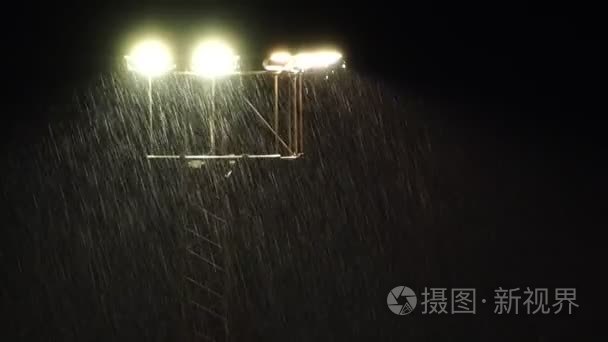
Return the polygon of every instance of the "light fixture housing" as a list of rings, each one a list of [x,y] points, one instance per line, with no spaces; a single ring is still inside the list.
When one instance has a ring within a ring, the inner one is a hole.
[[[269,57],[263,62],[263,66],[265,70],[270,71],[278,72],[287,71],[291,71],[291,65],[293,60],[293,56],[287,51],[278,51],[271,53]]]
[[[303,71],[313,69],[323,69],[327,68],[336,64],[342,60],[342,55],[340,52],[333,50],[321,50],[317,51],[309,52],[304,52],[296,54],[293,58],[293,68]]]
[[[315,51],[307,51],[298,53],[293,55],[286,51],[277,51],[272,53],[263,63],[265,70],[279,72],[299,72],[314,69],[325,69],[333,66],[344,60],[343,59],[342,54],[335,50],[319,50]]]
[[[192,72],[203,77],[210,78],[214,78],[228,75],[237,72],[238,66],[239,56],[235,54],[234,50],[226,43],[220,40],[207,40],[196,46],[192,54],[191,69]]]
[[[159,40],[153,39],[145,40],[135,45],[129,55],[125,56],[128,69],[148,77],[157,77],[167,73],[174,69],[175,66],[171,52],[167,45]]]
[[[281,64],[286,64],[292,61],[293,56],[287,51],[275,51],[270,55],[269,60],[274,63]]]

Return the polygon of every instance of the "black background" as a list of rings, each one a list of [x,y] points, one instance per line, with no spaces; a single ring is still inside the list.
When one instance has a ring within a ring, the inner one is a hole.
[[[410,87],[428,96],[480,108],[485,104],[495,104],[503,110],[489,113],[468,109],[454,118],[495,120],[531,135],[574,124],[589,128],[585,121],[595,117],[604,67],[602,62],[603,54],[602,19],[592,10],[556,6],[551,7],[469,5],[426,7],[408,3],[379,2],[374,4],[350,2],[278,3],[274,2],[228,3],[212,1],[174,2],[154,1],[108,2],[18,5],[5,17],[5,78],[14,83],[9,89],[8,103],[19,106],[46,103],[58,96],[70,95],[74,85],[90,80],[100,69],[108,69],[127,50],[126,39],[149,28],[162,30],[183,53],[205,27],[226,27],[243,43],[248,58],[262,58],[272,47],[287,44],[294,47],[321,42],[335,43],[343,49],[353,67],[398,85]],[[8,117],[36,116],[37,110],[26,110]]]

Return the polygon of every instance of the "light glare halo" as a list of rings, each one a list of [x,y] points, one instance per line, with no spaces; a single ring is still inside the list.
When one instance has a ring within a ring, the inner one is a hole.
[[[204,77],[213,78],[228,75],[236,72],[239,57],[235,54],[233,49],[226,43],[218,40],[210,40],[200,43],[194,50],[192,57],[191,68],[192,72]]]
[[[270,56],[269,60],[274,63],[280,64],[284,64],[284,65],[288,63],[292,60],[292,56],[289,52],[285,51],[277,51],[273,53]]]
[[[304,70],[313,69],[326,68],[338,62],[342,59],[342,54],[336,51],[330,50],[325,51],[307,52],[300,53],[294,56],[294,65],[297,69]]]
[[[135,45],[130,54],[126,56],[127,64],[129,69],[148,77],[155,77],[160,76],[170,71],[175,67],[170,50],[165,43],[155,39],[149,39],[141,42]]]

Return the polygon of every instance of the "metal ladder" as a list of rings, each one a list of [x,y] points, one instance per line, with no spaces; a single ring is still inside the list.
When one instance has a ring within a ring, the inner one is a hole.
[[[183,251],[184,255],[183,284],[182,316],[185,320],[190,331],[188,340],[195,341],[212,341],[217,342],[229,340],[228,316],[228,261],[225,243],[228,231],[228,222],[205,208],[200,207],[198,211],[202,213],[202,220],[190,224],[184,228],[184,242]]]

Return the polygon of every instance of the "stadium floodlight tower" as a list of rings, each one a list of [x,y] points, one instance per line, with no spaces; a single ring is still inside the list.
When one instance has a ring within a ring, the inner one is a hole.
[[[153,79],[172,73],[181,84],[181,76],[211,83],[209,114],[204,116],[208,122],[209,146],[196,146],[208,154],[146,154],[147,160],[160,160],[164,159],[185,160],[190,167],[197,168],[208,162],[223,161],[233,164],[240,159],[277,160],[295,160],[301,157],[304,151],[303,78],[305,74],[340,66],[344,67],[341,54],[332,50],[321,50],[292,54],[287,51],[276,51],[263,61],[263,71],[241,71],[239,67],[239,57],[230,45],[218,39],[203,40],[195,48],[191,58],[190,69],[186,71],[176,71],[169,49],[162,43],[155,40],[144,41],[136,46],[126,60],[130,70],[148,78],[148,106],[150,142],[155,140],[153,121],[154,116],[152,91]],[[193,326],[196,335],[208,340],[222,340],[216,337],[224,334],[226,342],[229,336],[227,299],[230,294],[225,284],[229,283],[226,264],[228,256],[226,240],[227,229],[209,229],[216,234],[215,240],[187,227],[183,238],[193,237],[184,243],[187,256],[209,267],[206,273],[198,269],[190,269],[187,262],[184,270],[185,288],[193,286],[194,290],[185,290],[189,303],[194,305]],[[268,129],[273,135],[266,134],[264,149],[265,154],[251,153],[235,153],[219,154],[216,145],[216,123],[218,107],[216,103],[216,84],[230,77],[253,78],[257,85],[261,77],[272,77],[273,93],[267,88],[272,99],[266,103],[272,106],[271,113],[263,113],[242,93],[238,93],[246,108],[260,120],[264,130]],[[227,227],[230,221],[205,209],[205,215],[209,227]],[[220,281],[201,279],[206,274],[210,276],[216,273],[225,278]],[[215,249],[207,255],[193,248],[200,245],[211,246],[205,251]],[[222,207],[221,201],[210,201],[209,206]],[[219,326],[214,338],[209,338],[209,331]],[[218,288],[221,282],[225,283],[223,289]],[[224,258],[224,266],[217,260]],[[201,209],[197,201],[196,210]],[[202,330],[207,329],[203,335]],[[286,89],[280,90],[285,85]]]
[[[246,158],[294,160],[302,156],[304,144],[303,95],[303,75],[315,71],[325,70],[339,64],[342,60],[342,55],[334,50],[307,51],[293,54],[287,51],[276,51],[263,61],[264,70],[248,71],[241,71],[239,67],[239,57],[228,43],[218,39],[208,39],[197,45],[192,55],[190,69],[186,71],[176,71],[170,51],[164,44],[156,40],[149,40],[136,45],[131,54],[126,57],[129,69],[148,77],[148,109],[150,118],[150,139],[153,140],[153,117],[152,80],[166,74],[195,76],[211,82],[211,102],[210,107],[211,115],[207,116],[209,131],[209,146],[204,149],[208,154],[158,154],[150,153],[146,155],[147,159],[185,159],[189,165],[198,167],[207,161],[216,160],[226,160],[233,161]],[[270,132],[275,139],[271,153],[260,154],[256,153],[233,153],[218,154],[216,148],[216,129],[214,121],[216,117],[216,83],[223,79],[235,76],[242,77],[268,75],[274,78],[273,111],[272,115],[264,115],[250,100],[244,99],[249,108]],[[290,80],[286,90],[280,91],[280,79],[285,77]],[[280,93],[288,94],[287,106],[280,106]],[[282,108],[287,108],[286,113],[281,113]],[[278,129],[283,120],[284,124]]]

